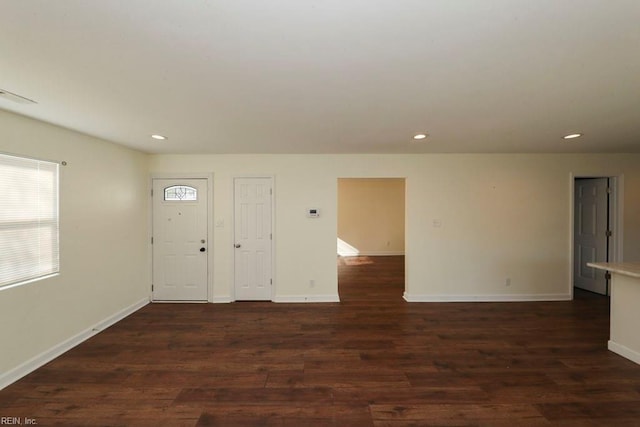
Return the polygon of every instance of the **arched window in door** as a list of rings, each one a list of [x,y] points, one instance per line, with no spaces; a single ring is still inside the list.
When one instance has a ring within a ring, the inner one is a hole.
[[[197,189],[193,187],[182,185],[174,185],[164,189],[164,201],[197,201]]]

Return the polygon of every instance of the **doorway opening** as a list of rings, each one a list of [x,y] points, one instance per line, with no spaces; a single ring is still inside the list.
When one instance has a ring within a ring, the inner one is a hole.
[[[384,300],[402,300],[405,288],[405,178],[338,178],[337,249],[338,289],[341,301]]]
[[[606,296],[610,295],[610,276],[605,271],[592,268],[586,264],[594,262],[614,262],[621,259],[622,229],[622,223],[619,206],[621,181],[619,177],[609,176],[577,176],[573,178],[572,253],[572,291],[575,298],[576,291],[581,292],[585,291]]]

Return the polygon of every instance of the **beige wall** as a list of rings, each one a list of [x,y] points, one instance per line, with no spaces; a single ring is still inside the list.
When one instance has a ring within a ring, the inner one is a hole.
[[[60,198],[61,272],[59,276],[0,291],[0,340],[3,344],[0,353],[0,373],[6,373],[20,365],[83,332],[124,309],[149,297],[150,273],[147,238],[148,234],[148,187],[147,156],[101,140],[20,116],[0,111],[0,152],[68,162],[67,166],[60,166]]]
[[[101,140],[5,112],[0,112],[0,151],[69,162],[61,171],[61,273],[58,277],[0,291],[0,339],[4,343],[0,358],[0,373],[10,370],[148,297],[151,273],[149,235],[149,174],[192,173],[213,173],[213,220],[224,224],[211,230],[214,250],[210,284],[212,301],[227,301],[233,299],[232,182],[234,176],[272,175],[275,179],[274,279],[277,301],[327,300],[337,298],[336,239],[338,228],[338,178],[405,178],[406,296],[409,300],[488,299],[552,299],[571,297],[571,212],[572,176],[614,175],[623,177],[624,260],[640,260],[640,154],[600,155],[595,154],[537,155],[498,154],[324,155],[145,155]],[[323,215],[311,220],[304,215],[307,207],[319,207]],[[511,278],[511,286],[505,286],[505,278]]]
[[[640,312],[637,307],[640,302],[640,278],[618,273],[613,273],[611,289],[610,312],[610,339],[608,343],[608,348],[613,351],[639,364],[640,364],[640,334],[638,334],[638,326],[640,323]]]
[[[155,155],[150,159],[153,173],[214,172],[214,221],[224,220],[226,227],[214,229],[214,261],[211,288],[216,300],[232,299],[232,177],[263,174],[275,176],[275,274],[276,300],[296,300],[303,296],[319,300],[337,296],[335,240],[337,235],[337,178],[390,177],[406,177],[406,293],[410,300],[487,299],[561,299],[571,297],[571,211],[572,175],[624,175],[624,259],[640,259],[640,168],[640,155],[617,155],[567,154],[563,155],[471,154],[400,155]],[[311,220],[305,216],[305,209],[310,206],[322,209],[322,217]],[[315,280],[315,287],[308,286],[311,279]]]
[[[388,178],[384,179],[376,178],[343,178],[338,180],[338,237],[341,241],[338,245],[340,255],[397,255],[404,254],[404,219],[405,211],[404,206],[405,184],[403,178]]]

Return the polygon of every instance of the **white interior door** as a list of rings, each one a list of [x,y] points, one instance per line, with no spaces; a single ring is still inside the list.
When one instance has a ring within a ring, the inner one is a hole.
[[[272,178],[235,178],[234,183],[234,232],[235,246],[234,263],[235,269],[234,276],[235,300],[272,300]]]
[[[207,179],[153,179],[153,300],[158,301],[207,301],[208,258],[207,193]]]
[[[607,294],[607,281],[604,271],[586,266],[587,262],[607,262],[608,202],[608,178],[603,178],[575,179],[574,212],[574,286],[593,292]]]

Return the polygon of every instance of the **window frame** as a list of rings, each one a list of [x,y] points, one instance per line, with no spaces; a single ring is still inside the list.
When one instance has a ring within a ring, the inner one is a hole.
[[[0,232],[6,236],[0,236],[0,279],[0,291],[56,276],[60,273],[60,162],[9,153],[0,152],[0,188],[12,184],[20,183],[19,175],[24,174],[30,183],[24,184],[24,188],[19,188],[13,192],[14,200],[21,190],[30,192],[24,197],[18,197],[19,201],[7,200],[5,212],[0,206]],[[25,249],[25,240],[39,249],[31,252]],[[6,189],[7,198],[11,198],[10,192]],[[48,245],[52,245],[49,249],[40,250]],[[24,204],[25,208],[20,212]]]

